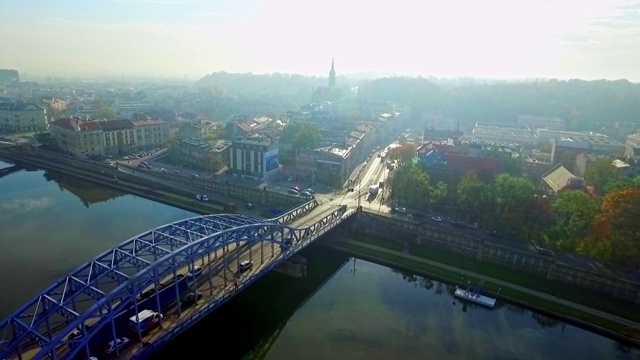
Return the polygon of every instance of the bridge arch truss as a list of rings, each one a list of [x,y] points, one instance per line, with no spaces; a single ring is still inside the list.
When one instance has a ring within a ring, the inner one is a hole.
[[[139,296],[148,288],[162,289],[162,281],[179,279],[183,272],[191,271],[198,265],[206,263],[203,273],[214,274],[227,271],[228,266],[234,263],[238,265],[242,254],[247,250],[250,261],[271,262],[260,273],[266,272],[336,225],[346,212],[346,206],[341,206],[309,227],[297,229],[273,220],[263,220],[235,214],[198,216],[158,227],[135,236],[78,268],[66,277],[61,279],[35,297],[0,324],[0,358],[13,358],[30,349],[40,349],[33,359],[54,359],[71,358],[79,354],[89,354],[91,338],[104,327],[111,327],[113,338],[116,338],[115,318],[134,307],[137,314]],[[73,340],[68,336],[76,330],[84,335]],[[275,253],[274,247],[281,249],[276,258],[269,257]],[[223,261],[217,263],[211,257],[218,258],[221,251]],[[150,301],[159,301],[157,290]],[[179,297],[176,280],[171,282],[176,285],[176,298]],[[255,244],[261,245],[258,253],[254,248]],[[255,281],[253,276],[249,281]]]

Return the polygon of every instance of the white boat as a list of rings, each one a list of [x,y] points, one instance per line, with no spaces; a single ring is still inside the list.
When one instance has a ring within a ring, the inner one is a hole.
[[[474,289],[470,289],[471,287],[470,283],[467,284],[467,288],[457,287],[454,293],[454,296],[491,308],[495,307],[497,296],[497,294],[495,298],[491,298],[480,294],[484,281],[481,281]]]

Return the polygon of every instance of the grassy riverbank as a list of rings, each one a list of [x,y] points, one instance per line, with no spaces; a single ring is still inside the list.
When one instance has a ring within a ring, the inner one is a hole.
[[[356,241],[339,241],[332,246],[336,248],[399,268],[426,275],[451,284],[459,284],[462,273],[467,281],[475,282],[479,279],[466,273],[471,272],[512,284],[514,288],[487,280],[484,288],[487,293],[495,293],[500,289],[501,298],[568,321],[610,336],[619,335],[620,340],[640,341],[640,333],[626,324],[573,307],[561,304],[566,301],[586,306],[610,314],[637,322],[640,318],[637,305],[588,291],[577,287],[551,281],[512,270],[501,266],[481,262],[437,249],[414,245],[409,248],[410,254],[402,253],[402,245],[389,240],[358,234]],[[545,294],[543,297],[516,289],[525,288]]]

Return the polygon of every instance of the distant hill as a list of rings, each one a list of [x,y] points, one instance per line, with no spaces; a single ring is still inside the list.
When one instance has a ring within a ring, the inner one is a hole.
[[[460,119],[462,123],[473,123],[478,121],[512,123],[519,115],[559,116],[565,119],[570,130],[597,130],[605,126],[618,123],[631,123],[640,128],[640,85],[623,80],[611,81],[606,80],[590,81],[574,80],[562,81],[556,80],[486,84],[478,83],[462,83],[455,86],[439,86],[427,79],[397,77],[373,80],[362,85],[358,95],[363,98],[373,100],[389,100],[401,102],[411,106],[416,116],[423,111],[439,111],[448,116]]]
[[[243,94],[248,96],[263,95],[278,95],[287,97],[298,102],[302,101],[303,104],[309,101],[315,87],[325,85],[327,80],[323,78],[298,75],[284,74],[279,73],[269,74],[235,73],[217,72],[205,76],[194,84],[197,87],[218,87],[222,89],[230,95],[236,95]]]

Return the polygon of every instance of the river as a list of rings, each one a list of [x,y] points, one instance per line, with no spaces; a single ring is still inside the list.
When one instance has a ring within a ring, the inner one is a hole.
[[[188,351],[190,358],[255,359],[466,359],[639,359],[640,351],[628,348],[607,338],[518,307],[500,302],[494,310],[463,304],[453,298],[451,286],[358,259],[318,246],[314,246],[302,252],[309,262],[308,278],[294,279],[275,273],[270,274],[223,306],[163,349],[154,358],[182,358]],[[45,171],[32,169],[12,173],[0,179],[0,285],[4,289],[0,298],[0,319],[5,317],[51,283],[91,258],[136,234],[159,225],[195,215],[182,210]],[[0,168],[11,166],[0,161]]]

